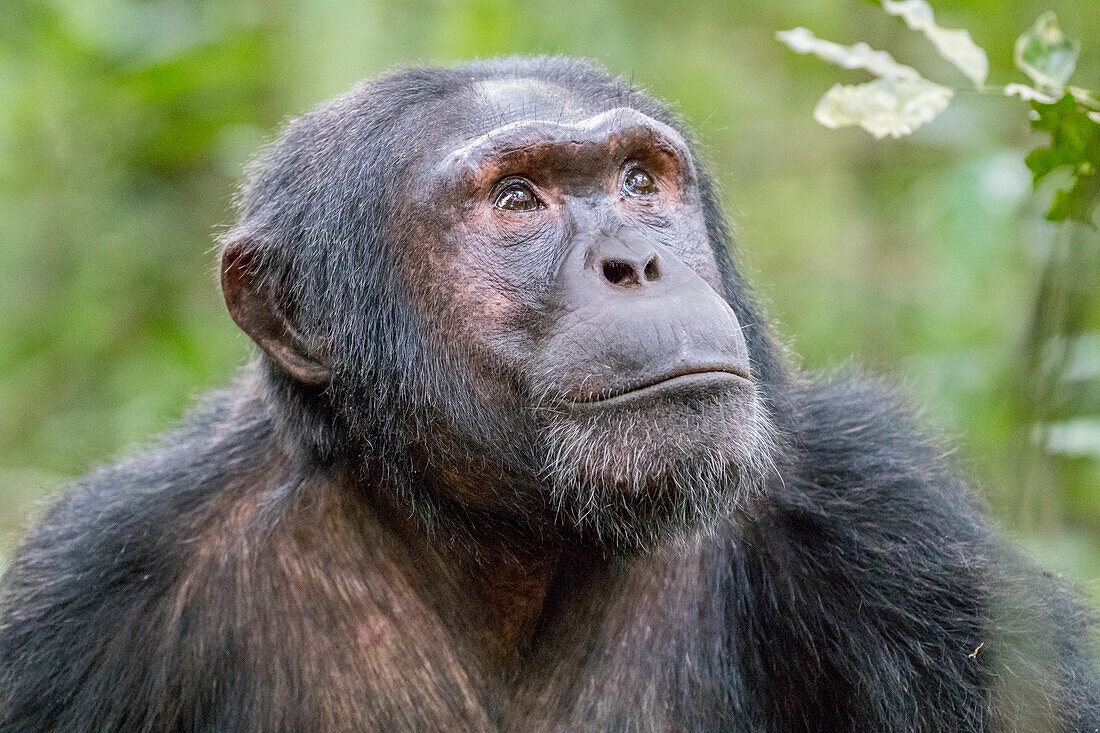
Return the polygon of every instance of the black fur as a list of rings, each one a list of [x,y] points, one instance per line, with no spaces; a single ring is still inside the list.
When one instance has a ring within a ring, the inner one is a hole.
[[[729,251],[729,232],[708,177],[702,176],[708,228],[730,303],[745,329],[754,369],[783,442],[765,492],[746,512],[650,554],[567,552],[531,645],[511,676],[475,684],[481,706],[471,713],[466,688],[443,659],[427,685],[416,667],[324,688],[329,678],[293,655],[298,634],[329,624],[326,608],[275,613],[280,577],[265,569],[292,547],[282,540],[291,515],[310,515],[310,486],[336,475],[393,489],[420,520],[458,543],[472,525],[498,522],[501,535],[520,532],[499,517],[469,514],[420,480],[411,445],[440,426],[439,405],[447,406],[450,429],[492,444],[466,398],[462,369],[437,353],[394,265],[391,212],[404,184],[402,164],[421,141],[409,133],[416,121],[463,102],[463,91],[476,80],[524,75],[560,84],[582,99],[632,108],[682,129],[673,115],[642,92],[582,62],[559,58],[490,60],[447,69],[406,71],[363,85],[296,122],[257,164],[231,238],[263,241],[256,264],[305,332],[340,347],[332,389],[305,389],[262,358],[230,390],[209,395],[179,428],[136,456],[83,477],[48,513],[4,575],[0,600],[0,728],[4,731],[242,731],[443,728],[531,729],[796,731],[1099,730],[1100,703],[1085,614],[1056,581],[1024,562],[995,537],[936,443],[923,436],[887,388],[863,378],[816,378],[787,371]],[[282,477],[239,524],[224,514],[266,460],[280,464]],[[235,531],[213,550],[204,543],[208,527],[222,523]],[[419,687],[434,686],[430,704],[417,705]],[[337,719],[318,710],[352,710]],[[527,446],[496,445],[502,455]]]

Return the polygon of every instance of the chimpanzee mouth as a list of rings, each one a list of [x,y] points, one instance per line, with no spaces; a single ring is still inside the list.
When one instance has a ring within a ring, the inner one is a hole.
[[[665,397],[674,392],[707,394],[718,392],[733,386],[742,386],[753,381],[744,369],[728,365],[707,365],[692,367],[685,367],[644,380],[639,380],[573,397],[570,401],[576,405],[606,406],[653,397]]]

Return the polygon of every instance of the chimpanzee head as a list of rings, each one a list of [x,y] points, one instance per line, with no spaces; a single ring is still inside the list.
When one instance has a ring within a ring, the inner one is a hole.
[[[451,69],[405,71],[360,86],[293,123],[256,164],[242,197],[240,221],[225,237],[221,278],[230,313],[266,354],[266,382],[283,432],[315,465],[352,467],[359,477],[400,495],[427,521],[455,520],[530,531],[556,528],[613,544],[640,544],[724,510],[760,487],[772,446],[767,404],[782,376],[762,323],[727,253],[726,229],[709,180],[675,119],[650,97],[584,63],[557,58],[511,59],[472,63]]]

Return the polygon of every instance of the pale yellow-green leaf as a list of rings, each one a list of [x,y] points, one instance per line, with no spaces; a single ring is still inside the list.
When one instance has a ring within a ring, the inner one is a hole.
[[[1044,443],[1047,451],[1051,453],[1075,456],[1093,456],[1100,457],[1100,420],[1091,418],[1077,418],[1049,424],[1041,427],[1037,425],[1032,434],[1037,442]]]
[[[1059,90],[1064,86],[1074,71],[1080,49],[1080,41],[1070,41],[1059,27],[1054,12],[1047,12],[1041,16],[1032,27],[1018,38],[1015,45],[1015,64],[1023,71],[1041,88]]]
[[[1052,104],[1056,102],[1058,98],[1023,84],[1011,83],[1005,86],[1003,92],[1007,96],[1014,96],[1027,101],[1036,101],[1045,104]]]
[[[989,65],[986,53],[972,39],[968,31],[960,29],[945,29],[938,26],[935,22],[933,10],[926,0],[882,0],[883,9],[891,15],[900,16],[911,29],[921,32],[932,42],[940,56],[955,66],[977,87],[982,87],[988,77]]]
[[[835,85],[822,97],[814,111],[814,117],[820,123],[833,129],[842,127],[858,125],[879,139],[888,136],[896,138],[911,134],[914,130],[938,116],[947,106],[953,94],[952,90],[924,79],[892,79],[885,78],[858,85]]]
[[[812,54],[824,60],[848,69],[863,69],[881,77],[905,79],[920,79],[921,75],[913,68],[896,62],[888,52],[873,49],[862,41],[851,46],[846,46],[818,38],[810,31],[801,27],[790,30],[778,32],[775,37],[794,51],[801,54]]]

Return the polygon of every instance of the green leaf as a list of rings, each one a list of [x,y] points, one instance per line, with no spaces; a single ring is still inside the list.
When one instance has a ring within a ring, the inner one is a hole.
[[[1054,12],[1047,12],[1041,16],[1032,27],[1018,38],[1015,45],[1015,62],[1018,68],[1025,72],[1040,88],[1053,89],[1062,89],[1075,69],[1081,42],[1069,40],[1059,27]]]
[[[1100,199],[1100,174],[1078,176],[1070,189],[1056,191],[1051,209],[1047,215],[1047,219],[1053,221],[1076,221],[1094,227],[1093,214]]]
[[[977,87],[982,87],[988,77],[989,63],[985,51],[974,43],[968,31],[960,29],[945,29],[936,24],[932,8],[926,0],[882,0],[882,6],[888,14],[901,17],[910,29],[923,33],[935,47],[940,56],[956,67]]]
[[[1025,161],[1033,174],[1033,180],[1036,185],[1054,170],[1063,166],[1076,166],[1089,160],[1090,147],[1095,147],[1100,126],[1092,122],[1070,94],[1066,94],[1051,105],[1033,101],[1032,106],[1037,116],[1032,122],[1032,128],[1037,131],[1048,132],[1052,138],[1050,147],[1034,150],[1027,157]]]
[[[1092,215],[1100,201],[1100,125],[1091,119],[1086,108],[1080,105],[1071,94],[1067,94],[1051,105],[1032,101],[1032,107],[1037,116],[1032,123],[1032,129],[1051,134],[1051,146],[1032,151],[1024,161],[1033,174],[1033,181],[1036,186],[1054,170],[1069,166],[1075,179],[1069,188],[1056,193],[1053,205],[1047,216],[1052,221],[1072,220],[1093,226]]]
[[[814,111],[815,120],[828,127],[835,128],[858,125],[879,139],[888,135],[896,138],[911,134],[914,130],[938,116],[947,106],[953,94],[952,90],[924,79],[897,79],[883,78],[859,85],[835,85],[822,97]]]

